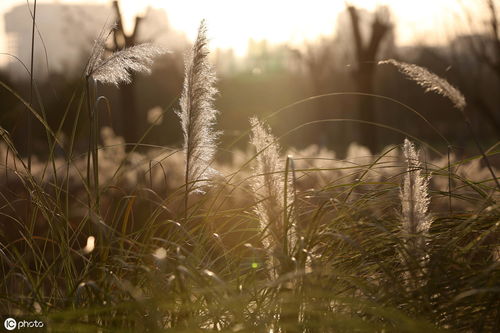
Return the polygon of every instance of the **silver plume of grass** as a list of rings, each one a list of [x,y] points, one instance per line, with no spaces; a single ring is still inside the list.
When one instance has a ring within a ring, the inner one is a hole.
[[[466,106],[466,102],[465,98],[460,91],[444,79],[431,72],[425,68],[415,65],[390,59],[388,60],[381,61],[377,64],[389,64],[394,66],[402,73],[407,76],[412,80],[425,89],[426,92],[434,92],[443,96],[449,99],[458,110],[463,111]]]
[[[461,113],[478,149],[483,157],[494,182],[500,191],[500,183],[484,150],[478,140],[470,120],[466,112],[465,113],[466,102],[465,98],[461,92],[446,80],[442,78],[422,67],[415,65],[397,61],[393,59],[381,61],[377,64],[390,64],[395,66],[401,72],[417,83],[419,85],[425,88],[425,91],[433,91],[449,99],[453,104]]]
[[[429,214],[429,210],[430,198],[428,192],[429,178],[422,175],[422,166],[419,157],[419,153],[417,152],[413,143],[405,138],[403,149],[404,156],[407,163],[407,167],[400,193],[400,197],[402,206],[402,216],[403,232],[408,235],[427,234],[431,226],[432,220]]]
[[[269,126],[259,121],[255,116],[249,119],[252,127],[252,134],[250,138],[250,143],[255,147],[257,152],[251,187],[257,201],[254,211],[259,219],[261,227],[264,232],[263,243],[266,248],[273,248],[278,251],[283,248],[285,239],[289,248],[293,246],[295,235],[293,217],[290,217],[292,225],[286,227],[284,219],[284,210],[289,208],[284,206],[284,200],[285,190],[284,183],[285,179],[283,172],[285,169],[284,164],[280,158],[280,148],[275,137],[271,134],[271,130]],[[292,179],[288,179],[287,194],[288,203],[293,201],[293,188]]]
[[[196,183],[195,192],[203,192],[203,187],[208,186],[211,178],[219,173],[210,166],[216,151],[216,144],[221,132],[214,130],[218,113],[213,105],[214,97],[218,90],[214,86],[216,79],[215,73],[208,61],[208,53],[205,21],[201,21],[197,38],[191,50],[187,55],[185,61],[185,73],[182,93],[180,99],[180,110],[175,113],[180,117],[184,140],[184,150],[186,162],[186,184]]]
[[[429,211],[430,198],[428,192],[429,177],[422,175],[422,166],[417,152],[413,143],[407,139],[404,140],[403,152],[407,163],[407,167],[400,193],[402,209],[402,239],[405,248],[401,257],[403,263],[409,270],[404,272],[403,277],[405,284],[410,288],[418,288],[425,284],[425,276],[429,259],[426,241],[432,221]]]
[[[88,63],[85,72],[86,77],[92,78],[96,81],[105,84],[112,84],[116,86],[122,83],[129,84],[132,78],[132,73],[150,73],[154,58],[167,52],[161,48],[148,43],[139,44],[113,53],[108,57],[104,57],[106,49],[105,45],[106,41],[113,30],[111,29],[107,35],[102,31],[96,40]]]

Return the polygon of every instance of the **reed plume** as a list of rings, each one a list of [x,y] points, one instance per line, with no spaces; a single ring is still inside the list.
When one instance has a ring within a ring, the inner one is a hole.
[[[203,188],[209,185],[210,179],[218,172],[211,167],[216,149],[216,143],[221,132],[214,130],[218,112],[213,105],[214,97],[217,91],[214,85],[216,80],[215,73],[208,61],[208,53],[205,21],[201,21],[197,37],[192,49],[188,54],[185,61],[185,72],[183,90],[180,99],[180,110],[175,113],[180,117],[184,138],[185,167],[186,197],[192,191],[204,193]]]
[[[150,73],[154,58],[167,52],[161,48],[148,43],[140,44],[115,52],[108,57],[105,57],[106,48],[105,43],[113,29],[111,28],[108,34],[103,34],[107,29],[100,33],[94,44],[90,58],[85,71],[86,78],[91,78],[98,82],[105,84],[112,84],[116,86],[122,83],[130,84],[132,73]]]
[[[422,166],[419,157],[419,153],[416,151],[413,143],[407,139],[404,140],[403,152],[407,163],[407,171],[404,177],[403,185],[401,189],[400,196],[402,207],[402,215],[403,229],[405,234],[426,234],[429,230],[432,220],[428,214],[430,200],[428,190],[429,178],[422,175]]]
[[[377,64],[390,64],[396,67],[399,71],[407,76],[412,80],[425,89],[426,92],[431,91],[441,95],[449,99],[453,104],[461,113],[474,141],[486,164],[498,189],[500,190],[500,183],[484,150],[478,140],[470,120],[466,112],[465,113],[466,102],[465,98],[461,92],[446,80],[442,78],[422,67],[412,64],[397,61],[393,59],[381,61]]]
[[[251,187],[257,200],[254,211],[259,219],[261,228],[264,232],[263,243],[266,248],[273,248],[274,251],[282,255],[286,255],[289,249],[293,246],[295,235],[293,216],[287,215],[288,207],[284,207],[286,202],[293,203],[293,180],[286,176],[287,185],[285,190],[284,164],[280,158],[280,148],[275,137],[271,133],[269,126],[259,121],[255,116],[249,120],[252,127],[252,134],[250,140],[251,144],[256,148],[257,153],[255,166],[253,171],[254,177]]]
[[[463,111],[466,106],[466,102],[465,98],[459,90],[452,85],[446,80],[429,71],[425,68],[412,64],[397,61],[393,59],[381,61],[377,64],[390,64],[394,66],[402,73],[407,76],[413,81],[425,89],[426,92],[434,92],[443,96],[449,99],[457,109]]]
[[[95,86],[94,84],[94,96],[90,88],[92,82],[99,82],[105,84],[113,84],[117,86],[121,83],[130,83],[132,79],[132,73],[150,73],[154,58],[166,52],[163,49],[146,43],[127,48],[113,53],[109,57],[105,57],[106,46],[106,42],[115,27],[112,27],[102,30],[94,43],[90,58],[86,67],[85,71],[87,103],[90,124],[89,129],[89,152],[87,162],[87,184],[90,190],[91,176],[91,160],[94,180],[93,188],[95,192],[91,195],[89,191],[89,207],[92,207],[92,195],[94,198],[96,210],[99,211],[99,188],[98,145],[98,118],[95,113],[94,103],[95,95]]]
[[[404,140],[403,152],[407,163],[407,167],[400,193],[400,197],[402,208],[402,228],[401,232],[405,248],[405,253],[402,257],[403,263],[408,266],[409,271],[404,274],[407,283],[412,281],[419,285],[428,261],[428,255],[426,247],[426,240],[432,221],[429,211],[430,198],[428,192],[429,177],[422,175],[422,166],[417,152],[413,143],[407,139]],[[416,280],[412,279],[411,276],[415,276]],[[411,270],[415,273],[410,274]],[[413,263],[417,264],[415,267]]]

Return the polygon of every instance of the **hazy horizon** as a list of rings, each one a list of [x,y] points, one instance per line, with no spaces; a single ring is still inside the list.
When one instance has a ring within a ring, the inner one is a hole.
[[[430,0],[415,2],[388,0],[329,1],[318,0],[301,7],[300,2],[286,1],[286,15],[277,14],[285,8],[283,1],[268,2],[259,0],[252,2],[252,6],[225,0],[219,1],[216,6],[202,1],[185,1],[181,2],[169,1],[147,0],[139,3],[135,1],[120,1],[125,21],[125,28],[130,29],[135,15],[144,13],[148,6],[165,10],[171,27],[186,34],[189,40],[193,40],[200,20],[205,18],[209,29],[212,49],[233,49],[237,56],[243,56],[247,51],[249,39],[258,41],[265,40],[272,44],[287,43],[300,46],[306,40],[313,40],[322,36],[335,34],[337,16],[345,9],[346,2],[370,11],[378,5],[389,5],[395,26],[395,41],[398,46],[415,45],[413,44],[436,45],[446,43],[454,34],[470,31],[471,27],[458,23],[465,22],[463,7],[478,11],[482,10],[474,1],[468,0],[461,1],[445,0],[438,2]],[[0,6],[0,52],[8,51],[4,15],[15,6],[26,4],[25,0],[3,0]],[[109,0],[64,0],[60,1],[38,1],[39,4],[47,3],[112,4]],[[425,9],[432,4],[434,7],[432,11]],[[0,60],[0,65],[5,65],[5,58]]]

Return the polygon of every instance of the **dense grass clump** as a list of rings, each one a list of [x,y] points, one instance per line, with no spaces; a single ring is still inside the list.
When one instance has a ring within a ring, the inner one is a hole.
[[[500,211],[494,168],[487,169],[480,164],[500,153],[495,146],[482,155],[463,159],[443,155],[428,144],[406,141],[375,154],[353,143],[345,159],[337,159],[334,152],[313,145],[305,149],[284,151],[264,120],[251,118],[249,133],[239,140],[249,139],[252,148],[245,152],[232,150],[233,161],[217,162],[214,100],[215,80],[206,59],[204,27],[186,63],[186,79],[179,109],[186,144],[181,149],[162,147],[125,150],[125,142],[108,127],[100,128],[96,120],[90,122],[89,151],[79,155],[74,149],[74,132],[69,145],[61,144],[42,116],[36,117],[46,128],[51,152],[45,160],[33,159],[29,168],[5,131],[1,129],[0,172],[0,313],[15,317],[42,319],[49,331],[156,331],[195,332],[209,330],[233,332],[432,332],[437,331],[492,332],[500,330]],[[157,49],[145,46],[111,56],[112,68],[103,69],[102,54],[92,61],[101,69],[84,76],[77,112],[87,105],[91,121],[105,97],[97,97],[88,86],[95,81],[116,83],[126,80],[129,70],[148,71]],[[429,81],[423,87],[443,93]],[[19,97],[32,113],[39,114]],[[145,51],[146,60],[135,59]],[[56,146],[64,153],[55,155]],[[415,66],[410,71],[420,73]]]

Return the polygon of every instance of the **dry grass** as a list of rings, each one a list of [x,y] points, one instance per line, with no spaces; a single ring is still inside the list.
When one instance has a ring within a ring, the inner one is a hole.
[[[0,147],[0,267],[4,279],[0,280],[0,312],[21,318],[40,318],[51,331],[173,331],[197,332],[208,330],[235,332],[367,332],[498,331],[500,323],[499,207],[496,184],[477,156],[462,160],[435,157],[427,151],[418,156],[412,143],[385,148],[377,155],[354,143],[349,147],[347,157],[340,160],[334,152],[315,146],[281,153],[278,141],[261,121],[253,119],[251,142],[257,151],[232,151],[233,162],[221,164],[215,160],[215,113],[212,104],[215,85],[206,58],[203,27],[188,62],[180,114],[186,142],[184,149],[162,147],[126,152],[123,139],[114,135],[112,128],[101,128],[101,141],[95,139],[88,152],[79,155],[71,149],[56,157],[52,150],[47,160],[33,160],[31,172],[4,130]],[[188,184],[209,180],[203,194],[192,191]],[[417,236],[426,251],[413,251],[407,244]],[[94,156],[94,184],[90,187],[89,156]],[[200,155],[204,158],[186,163],[186,157]],[[203,173],[210,167],[219,171],[216,176]],[[99,206],[85,198],[97,194]],[[454,182],[452,192],[448,191],[449,178]],[[91,95],[82,90],[82,99]],[[53,150],[58,141],[52,136]],[[123,81],[121,73],[115,80]]]

